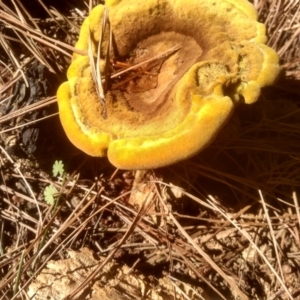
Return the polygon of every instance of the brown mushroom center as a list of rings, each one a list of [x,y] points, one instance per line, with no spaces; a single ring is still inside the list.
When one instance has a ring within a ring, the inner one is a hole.
[[[163,109],[166,114],[171,107],[173,87],[192,65],[198,61],[202,51],[200,47],[193,38],[174,32],[165,32],[152,36],[140,42],[125,61],[128,66],[140,65],[140,67],[134,69],[117,78],[112,84],[112,90],[119,90],[123,92],[123,95],[131,109],[142,114],[147,118],[151,118],[159,112],[157,111]]]
[[[171,31],[153,35],[140,41],[128,55],[115,57],[115,63],[126,68],[139,64],[139,67],[126,72],[112,80],[105,96],[107,118],[103,119],[103,107],[95,89],[95,83],[88,77],[79,78],[74,88],[74,107],[76,118],[81,120],[82,126],[96,132],[100,131],[109,132],[112,136],[117,138],[139,136],[141,133],[148,136],[165,132],[174,128],[184,120],[191,107],[190,94],[178,96],[176,90],[176,85],[184,75],[199,59],[202,53],[201,47],[192,37],[179,33]]]

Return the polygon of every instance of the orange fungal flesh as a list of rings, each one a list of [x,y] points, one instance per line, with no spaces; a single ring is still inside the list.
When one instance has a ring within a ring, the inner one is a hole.
[[[211,142],[228,119],[238,103],[251,104],[258,99],[262,87],[273,84],[279,72],[278,56],[272,49],[266,46],[265,26],[257,21],[257,14],[253,6],[246,0],[149,0],[145,1],[129,0],[107,0],[106,6],[98,5],[91,11],[90,15],[83,23],[76,48],[86,52],[86,56],[74,53],[72,62],[67,73],[68,81],[62,84],[57,93],[60,118],[66,134],[75,146],[92,156],[107,156],[111,163],[121,169],[147,169],[161,167],[172,164],[197,154]],[[99,95],[99,87],[92,72],[94,68],[101,74],[102,84],[106,87],[104,100]],[[112,48],[108,58],[105,53],[109,43],[109,25],[113,39]],[[102,30],[103,18],[106,8],[109,16],[109,24]],[[103,35],[100,47],[100,62],[90,56],[96,57],[102,31]],[[108,72],[107,83],[103,81],[107,67]]]

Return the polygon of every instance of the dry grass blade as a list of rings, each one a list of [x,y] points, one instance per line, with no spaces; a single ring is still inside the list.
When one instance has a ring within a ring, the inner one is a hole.
[[[109,19],[109,12],[107,8],[105,10],[103,23],[102,27],[103,31],[101,37],[102,39],[105,33],[106,26],[108,26],[109,36],[108,45],[106,51],[105,57],[104,74],[104,87],[103,85],[104,95],[107,91],[108,87],[109,76],[110,62],[112,46],[112,30],[111,25]],[[97,60],[99,66],[100,60],[99,62],[100,56],[101,47],[98,46]],[[98,75],[98,79],[100,78],[101,80],[101,76],[99,73]]]
[[[1,135],[1,133],[5,133],[11,131],[21,128],[31,125],[32,125],[45,120],[53,117],[58,116],[58,113],[55,113],[44,117],[42,117],[36,120],[27,122],[21,125],[15,126],[5,130],[1,130],[0,133]]]
[[[16,24],[21,27],[19,28],[12,26],[12,29],[13,27],[15,33],[21,42],[41,63],[46,65],[50,70],[54,72],[54,71],[48,62],[43,57],[43,55],[39,48],[39,45],[36,45],[31,39],[32,36],[26,34],[25,28],[29,28],[34,32],[40,32],[39,28],[36,25],[37,29],[31,29],[29,25],[26,23],[25,18],[22,14],[15,2],[13,2],[14,5],[18,15],[18,19],[2,11],[0,11],[1,18],[2,18],[7,21],[7,24]]]
[[[0,17],[2,21],[9,27],[25,36],[27,36],[33,40],[34,40],[42,45],[44,45],[61,53],[68,57],[73,55],[68,52],[64,50],[67,50],[71,52],[75,52],[79,54],[86,55],[86,52],[77,49],[67,44],[56,39],[54,39],[45,35],[41,32],[37,30],[32,28],[26,23],[21,22],[19,19],[9,14],[2,10],[0,10]],[[32,48],[26,43],[29,49],[33,51],[33,55],[43,64],[47,66],[50,70],[54,71],[45,58],[47,57],[46,53],[43,54],[43,56],[35,56],[38,54],[37,49],[37,44],[34,44]],[[0,6],[4,6],[0,2]]]
[[[132,66],[129,66],[124,69],[114,73],[115,74],[112,74],[110,78],[115,78],[128,72],[132,70],[135,70],[149,63],[157,61],[158,64],[159,60],[163,59],[173,54],[179,50],[181,49],[180,45],[175,45],[169,49],[149,59],[143,61]]]
[[[24,73],[23,73],[19,75],[15,74],[15,77],[7,83],[5,83],[1,86],[0,91],[1,94],[3,94],[10,88],[20,79],[21,79],[22,75],[24,75]],[[24,80],[27,87],[28,85],[28,84],[26,76],[24,76],[25,79]],[[7,99],[1,99],[1,104],[5,101],[9,99],[9,98]]]
[[[222,299],[227,300],[225,296],[212,285],[210,281],[203,276],[199,271],[184,255],[180,254],[181,257],[185,263],[190,269],[191,270],[204,282],[213,290],[216,294],[217,295]],[[180,253],[180,251],[177,252]],[[176,246],[175,247],[176,249]]]
[[[39,225],[40,228],[43,222],[42,217],[42,216],[38,202],[31,187],[28,182],[25,178],[20,169],[18,165],[17,164],[15,169],[20,176],[23,180],[23,181],[28,189],[29,193],[30,191],[31,196],[35,201],[36,207],[38,212],[40,224]],[[13,163],[13,160],[8,154],[2,146],[0,146],[0,149],[3,155],[12,163]]]
[[[256,5],[263,20],[266,23],[270,38],[268,43],[279,53],[283,63],[282,65],[286,72],[286,75],[295,79],[300,79],[299,64],[300,51],[298,45],[299,45],[300,23],[300,8],[299,1],[279,0],[270,1],[264,0],[257,0]]]
[[[284,279],[284,277],[281,265],[282,265],[281,259],[280,259],[278,251],[278,245],[274,232],[270,218],[266,204],[263,196],[261,191],[259,189],[259,193],[263,208],[267,221],[269,226],[271,237],[272,237],[273,245],[279,269],[281,277],[281,281],[280,283],[285,286]]]
[[[108,24],[110,32],[111,30],[109,25],[108,14],[108,10],[106,6],[104,12],[102,19],[102,28],[101,33],[97,47],[97,56],[95,61],[93,51],[91,31],[89,34],[88,54],[90,62],[92,78],[93,78],[95,85],[97,94],[98,94],[103,110],[102,115],[105,120],[107,117],[106,109],[105,94],[106,93],[105,88],[107,85],[107,76],[109,60],[105,56],[104,65],[104,78],[102,78],[101,69],[101,50],[104,38],[105,31]],[[110,44],[107,48],[108,56],[109,54]],[[104,86],[103,84],[104,81]]]
[[[17,0],[18,5],[16,5],[15,1],[12,0],[12,2],[16,11],[18,16],[23,23],[26,23],[26,19],[30,20],[31,24],[39,31],[41,31],[40,27],[38,25],[31,16],[24,6],[20,0]],[[23,17],[21,10],[23,11],[27,18]],[[20,7],[20,9],[18,8]],[[19,7],[18,6],[19,4]]]
[[[100,38],[97,49],[97,61],[96,78],[99,90],[99,95],[103,108],[103,118],[107,118],[106,106],[105,95],[107,91],[108,81],[108,72],[110,65],[109,66],[110,58],[110,52],[112,39],[111,38],[112,36],[112,32],[109,20],[109,14],[108,9],[109,8],[105,7],[104,13],[102,21],[102,29]],[[107,27],[108,27],[109,33],[109,40],[106,51],[105,55],[104,64],[104,75],[102,80],[102,77],[100,65],[101,55],[101,49],[103,44],[105,32]]]
[[[108,72],[110,65],[110,53],[112,38],[111,40],[112,34],[112,32],[109,20],[109,12],[107,7],[105,7],[103,16],[102,21],[102,28],[100,37],[99,42],[97,46],[97,50],[96,77],[96,82],[98,86],[99,91],[99,96],[102,103],[102,105],[105,109],[105,95],[107,91],[106,88],[107,88],[108,80]],[[108,26],[109,34],[109,40],[106,51],[105,50],[104,67],[104,75],[102,79],[102,77],[100,64],[101,60],[101,52],[104,40],[105,33]],[[106,113],[104,110],[104,114],[106,115]]]
[[[52,104],[56,103],[56,97],[52,97],[45,99],[35,103],[33,103],[25,107],[19,109],[1,117],[0,118],[0,124],[8,121],[21,116],[27,113],[32,112],[36,110],[40,110],[40,109],[49,105]]]
[[[229,221],[230,221],[233,226],[246,238],[260,255],[266,264],[270,269],[286,293],[286,294],[289,298],[289,299],[293,300],[293,298],[286,286],[282,281],[280,277],[276,271],[270,263],[266,257],[257,246],[253,241],[250,235],[243,229],[242,229],[229,217],[218,207],[212,202],[208,200],[209,203],[218,211]]]
[[[8,56],[9,58],[10,56],[10,60],[14,65],[17,70],[18,70],[17,73],[20,73],[26,84],[28,87],[28,83],[25,75],[21,67],[19,62],[15,56],[9,45],[6,40],[5,40],[3,36],[0,35],[0,43],[4,50]],[[2,92],[6,89],[2,88],[4,89],[0,92]],[[1,16],[1,10],[0,12],[0,18]],[[19,74],[15,74],[17,75]]]
[[[28,38],[26,35],[22,36],[22,33],[15,31],[15,34],[19,37],[19,41],[26,47],[27,47],[30,52],[39,60],[42,62],[40,63],[46,63],[47,67],[52,71],[54,71],[51,66],[47,63],[48,62],[42,58],[44,54],[42,50],[39,46],[34,43],[30,36]],[[20,10],[19,8],[13,0],[13,2],[15,9],[18,15],[18,17],[23,24],[27,24],[25,16],[23,16],[21,10],[22,9],[26,16],[31,22],[36,29],[38,31],[42,31],[41,30],[37,24],[19,0],[17,2],[21,9]]]

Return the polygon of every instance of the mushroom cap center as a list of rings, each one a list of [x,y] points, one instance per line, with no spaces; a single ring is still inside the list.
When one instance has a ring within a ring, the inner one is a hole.
[[[163,32],[140,41],[130,53],[124,57],[117,57],[117,64],[131,66],[141,63],[141,67],[132,70],[123,74],[112,80],[111,87],[106,95],[106,100],[107,120],[101,117],[102,108],[101,103],[93,89],[95,89],[94,84],[89,77],[80,79],[80,84],[76,84],[76,94],[80,95],[77,99],[81,111],[77,113],[83,116],[85,121],[90,128],[100,128],[105,131],[109,131],[112,135],[120,137],[131,136],[138,136],[142,129],[143,135],[149,135],[158,134],[169,130],[178,124],[182,122],[190,108],[191,102],[186,99],[176,97],[176,85],[186,72],[198,61],[202,51],[198,43],[191,37],[175,32]]]

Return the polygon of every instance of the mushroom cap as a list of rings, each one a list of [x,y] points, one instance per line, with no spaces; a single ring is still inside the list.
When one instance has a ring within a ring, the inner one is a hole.
[[[96,84],[92,75],[89,55],[81,55],[74,53],[72,62],[67,73],[68,80],[59,87],[57,94],[60,118],[66,134],[76,147],[93,156],[107,156],[111,163],[121,169],[145,169],[161,167],[172,164],[195,155],[209,144],[229,118],[237,103],[243,102],[250,105],[258,99],[262,87],[273,84],[279,72],[278,56],[272,49],[266,46],[265,26],[257,21],[257,12],[247,0],[149,0],[141,2],[136,0],[106,0],[113,37],[114,53],[110,58],[113,64],[104,59],[104,51],[108,43],[108,35],[106,30],[101,45],[101,59],[99,67],[102,73],[106,64],[109,64],[111,74],[116,72],[119,66],[132,66],[141,63],[140,68],[135,68],[115,78],[111,77],[105,96],[105,107],[98,96]],[[95,57],[102,30],[102,20],[105,7],[99,4],[91,12],[82,25],[76,48],[87,53],[90,44]],[[107,117],[103,117],[105,109]]]

